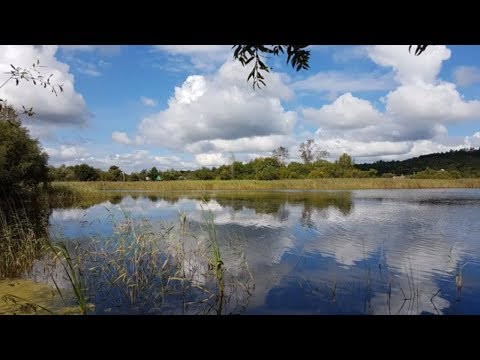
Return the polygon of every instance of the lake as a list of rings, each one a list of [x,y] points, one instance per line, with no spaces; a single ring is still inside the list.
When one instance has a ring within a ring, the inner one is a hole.
[[[282,191],[175,193],[166,194],[114,192],[110,200],[84,208],[53,209],[50,214],[50,239],[75,244],[80,249],[96,239],[96,248],[118,241],[119,229],[127,223],[139,227],[142,222],[148,222],[150,233],[175,230],[183,213],[191,236],[186,248],[192,249],[205,231],[205,214],[213,214],[215,233],[225,273],[223,277],[235,285],[235,297],[225,290],[225,299],[232,305],[223,307],[223,313],[256,314],[480,314],[480,189],[475,189],[417,190],[299,191]],[[120,296],[114,291],[93,298],[96,313],[196,313],[185,299],[180,312],[178,296],[162,302],[165,307],[153,309],[116,304],[112,297]],[[189,278],[198,290],[192,297],[211,293],[206,277],[193,275]],[[183,273],[202,267],[192,260],[193,249],[188,261],[184,259]],[[170,276],[169,284],[180,276]]]

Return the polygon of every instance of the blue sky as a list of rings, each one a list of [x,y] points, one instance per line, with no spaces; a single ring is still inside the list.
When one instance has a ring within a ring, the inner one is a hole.
[[[285,64],[285,57],[265,59],[273,69],[267,77],[267,87],[253,91],[251,84],[246,82],[249,70],[232,60],[231,46],[212,45],[96,46],[13,46],[1,45],[0,50],[0,82],[6,81],[9,64],[28,66],[38,58],[45,67],[44,72],[53,73],[53,81],[64,85],[65,92],[56,97],[48,91],[27,83],[16,86],[12,81],[0,89],[0,98],[6,98],[14,107],[33,106],[37,114],[35,118],[23,120],[33,135],[39,138],[53,165],[85,163],[104,169],[116,164],[128,172],[152,167],[186,169],[230,163],[232,156],[243,162],[259,156],[267,156],[277,146],[289,147],[291,160],[299,160],[298,145],[309,138],[315,139],[320,147],[329,151],[331,161],[347,151],[357,163],[381,160],[403,159],[427,153],[480,145],[480,46],[431,46],[419,57],[409,54],[407,46],[311,46],[310,70],[297,72]]]

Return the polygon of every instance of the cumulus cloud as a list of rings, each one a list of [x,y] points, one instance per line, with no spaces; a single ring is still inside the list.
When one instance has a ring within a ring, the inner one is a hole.
[[[382,115],[372,106],[370,102],[353,96],[350,92],[349,92],[337,98],[331,105],[325,105],[318,110],[311,108],[303,109],[303,115],[305,119],[313,123],[330,128],[351,129],[358,128],[362,128],[366,126],[379,123],[382,119]]]
[[[465,87],[471,85],[480,81],[480,69],[476,67],[470,66],[460,66],[455,69],[454,74],[455,81],[458,86]]]
[[[10,64],[22,67],[29,67],[38,59],[43,67],[42,74],[47,76],[53,73],[52,82],[58,84],[63,84],[64,92],[56,96],[48,90],[34,85],[30,82],[22,82],[17,87],[12,81],[0,89],[0,98],[7,99],[15,108],[20,109],[22,105],[33,107],[36,114],[35,122],[55,124],[84,125],[90,117],[87,107],[82,95],[75,91],[74,84],[74,78],[68,65],[57,60],[55,56],[58,46],[4,45],[0,45],[0,74],[10,71]],[[9,76],[5,73],[3,82]],[[32,122],[26,121],[26,125]]]
[[[245,69],[238,63],[231,61],[226,63],[211,77],[197,75],[188,77],[181,87],[175,87],[175,96],[169,99],[168,108],[146,118],[139,125],[138,134],[146,143],[178,149],[199,150],[229,150],[238,149],[241,143],[248,143],[251,151],[264,147],[259,137],[267,137],[277,135],[291,135],[296,122],[296,114],[292,111],[286,111],[283,107],[280,100],[289,98],[293,95],[291,90],[285,85],[279,74],[274,73],[267,75],[268,91],[255,92],[245,80]],[[251,138],[247,140],[239,139]]]
[[[153,107],[157,104],[155,100],[147,97],[141,96],[140,99],[141,103],[146,106]]]
[[[83,158],[82,162],[86,162],[90,165],[101,169],[106,170],[113,165],[119,166],[122,170],[128,173],[134,171],[139,171],[143,169],[151,169],[154,165],[158,170],[177,169],[193,169],[199,166],[193,161],[184,160],[183,154],[175,155],[156,155],[152,154],[147,150],[136,150],[134,151],[125,153],[90,156]],[[70,164],[79,163],[78,162],[66,162],[66,164]]]
[[[318,141],[334,156],[347,152],[362,161],[402,159],[427,153],[461,148],[476,143],[474,135],[456,139],[448,137],[447,125],[465,121],[477,120],[480,112],[480,100],[465,100],[453,83],[445,82],[438,78],[442,63],[450,57],[450,50],[443,46],[433,46],[420,56],[409,54],[407,46],[371,46],[366,48],[368,56],[378,65],[392,69],[397,86],[380,99],[385,105],[385,111],[377,110],[370,101],[354,96],[349,92],[340,96],[333,102],[317,109],[313,108],[302,109],[303,117],[308,121],[319,126],[315,134]]]
[[[480,131],[475,133],[471,136],[466,136],[465,139],[465,143],[467,147],[480,147]]]
[[[480,108],[480,101],[476,100],[468,101],[464,101],[456,89],[455,85],[451,83],[442,83],[437,85],[429,84],[405,85],[399,87],[394,91],[389,93],[387,96],[386,108],[389,115],[397,117],[402,121],[407,121],[412,123],[425,122],[431,123],[442,122],[452,122],[477,118]]]
[[[186,150],[193,153],[213,151],[220,152],[250,152],[254,151],[265,152],[269,152],[280,146],[287,146],[293,144],[294,140],[293,138],[287,135],[271,135],[267,136],[257,136],[247,137],[231,140],[219,139],[199,141],[187,146],[186,145]]]
[[[44,151],[45,150],[49,156],[49,164],[57,166],[63,164],[75,164],[81,162],[83,162],[90,157],[89,152],[84,147],[78,146],[73,146],[61,145],[57,148],[49,147],[45,147]]]
[[[368,46],[367,52],[370,59],[380,66],[389,67],[393,68],[395,75],[395,80],[402,84],[436,83],[436,78],[440,71],[442,62],[449,59],[451,55],[451,51],[445,46],[429,46],[421,56],[414,56],[408,50],[408,45],[401,45],[397,46],[389,45]]]
[[[128,134],[124,132],[114,131],[112,134],[112,140],[118,143],[126,145],[129,145],[133,143],[133,141],[129,138]]]
[[[225,154],[219,153],[207,153],[205,154],[199,154],[195,155],[195,159],[197,163],[201,166],[205,166],[209,167],[218,166],[229,163],[229,159]]]

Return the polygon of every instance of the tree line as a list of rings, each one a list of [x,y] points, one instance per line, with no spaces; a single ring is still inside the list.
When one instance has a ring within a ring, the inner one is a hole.
[[[230,164],[211,168],[205,167],[194,170],[178,170],[172,169],[161,171],[154,166],[150,170],[146,169],[139,172],[125,173],[117,166],[111,166],[106,172],[86,164],[56,167],[50,166],[49,171],[50,177],[55,181],[120,181],[169,180],[259,180],[298,179],[332,177],[360,178],[374,177],[378,174],[374,169],[365,171],[355,168],[352,158],[347,154],[343,154],[333,163],[308,153],[302,163],[294,161],[286,164],[286,152],[279,148],[272,152],[272,156],[257,158],[245,163],[234,161]]]
[[[368,164],[361,164],[355,165],[359,170],[375,169],[379,176],[389,177],[402,175],[417,178],[473,178],[480,177],[480,149],[471,147],[458,150],[451,150],[447,152],[434,153],[420,156],[401,161],[379,161]]]
[[[472,148],[426,155],[402,161],[378,161],[374,163],[355,164],[351,156],[345,153],[340,156],[336,161],[330,162],[324,159],[329,154],[325,151],[318,150],[318,146],[311,138],[300,145],[300,155],[303,162],[292,161],[287,164],[288,156],[288,150],[283,147],[276,148],[270,156],[257,158],[245,163],[238,161],[216,167],[203,167],[193,170],[180,170],[170,169],[162,171],[154,167],[137,172],[126,173],[114,164],[106,171],[84,164],[71,166],[49,167],[49,177],[55,181],[125,181],[166,180],[268,180],[291,179],[336,178],[366,178],[379,177],[390,178],[397,177],[439,179],[473,178],[480,177],[480,149],[476,150]]]

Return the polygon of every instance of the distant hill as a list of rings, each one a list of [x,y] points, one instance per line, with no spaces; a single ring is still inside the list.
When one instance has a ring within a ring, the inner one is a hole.
[[[452,150],[448,152],[440,153],[434,153],[413,158],[401,161],[378,161],[374,163],[356,164],[355,167],[361,170],[377,169],[379,177],[387,173],[398,175],[411,175],[429,168],[434,170],[459,171],[462,177],[480,177],[480,149],[469,148],[456,151]]]

